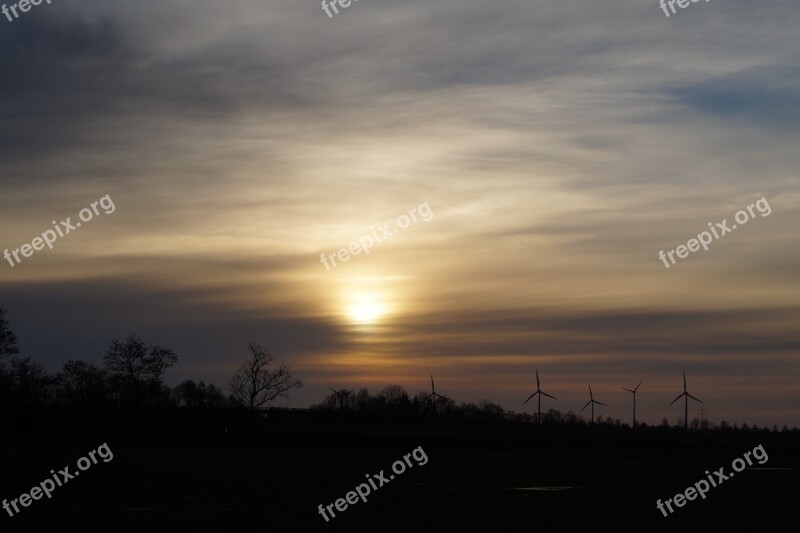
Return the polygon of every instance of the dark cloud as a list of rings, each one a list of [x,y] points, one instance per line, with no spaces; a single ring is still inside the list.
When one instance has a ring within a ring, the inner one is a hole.
[[[796,1],[703,3],[667,21],[655,3],[505,0],[363,0],[330,20],[315,2],[219,0],[82,0],[40,9],[13,23],[0,22],[0,180],[0,248],[15,247],[104,194],[113,196],[119,211],[14,269],[1,267],[0,297],[24,350],[54,369],[67,357],[101,358],[109,342],[134,330],[150,342],[171,345],[182,357],[169,379],[203,378],[225,385],[246,341],[262,342],[301,368],[312,384],[292,400],[299,406],[318,400],[330,378],[417,382],[419,361],[459,373],[487,396],[520,403],[504,386],[530,370],[532,361],[546,362],[564,386],[576,377],[612,381],[642,372],[678,376],[682,367],[732,379],[756,376],[765,384],[797,374],[797,238],[798,99]],[[319,251],[334,251],[380,221],[396,216],[425,199],[434,207],[437,219],[328,274],[317,261]],[[676,245],[766,193],[775,213],[667,272],[656,258],[658,249]],[[386,293],[398,310],[367,333],[346,327],[347,297],[376,294],[393,283],[362,283],[359,278],[408,279]],[[790,397],[784,384],[763,395]]]
[[[192,375],[191,368],[216,367],[217,371],[205,373],[206,379],[212,377],[218,382],[228,382],[230,368],[241,358],[241,350],[246,342],[257,342],[271,347],[278,353],[312,353],[348,346],[348,341],[329,319],[320,318],[290,317],[298,310],[283,306],[265,304],[255,311],[231,302],[232,290],[220,288],[161,287],[151,282],[126,276],[91,280],[0,285],[0,305],[7,310],[12,329],[18,334],[21,354],[32,356],[55,371],[67,358],[83,358],[100,361],[111,340],[123,337],[133,330],[149,342],[171,346],[181,357],[180,375]]]
[[[30,17],[21,22],[4,26],[0,36],[0,71],[4,74],[0,88],[0,154],[5,160],[50,155],[80,147],[101,151],[108,145],[116,147],[130,142],[135,148],[144,143],[156,144],[161,136],[167,136],[176,121],[194,121],[211,125],[240,115],[250,109],[271,110],[307,107],[314,101],[303,94],[300,81],[293,76],[297,68],[273,55],[256,53],[246,43],[234,38],[227,42],[182,53],[160,54],[145,46],[126,28],[123,20],[109,15],[90,19],[66,15]]]
[[[797,65],[781,65],[779,66],[761,66],[749,68],[731,74],[713,77],[695,84],[676,88],[669,93],[681,103],[697,111],[714,116],[725,122],[733,120],[767,129],[777,129],[784,133],[791,132],[796,133],[800,119],[800,70]]]
[[[440,344],[430,344],[425,349],[438,355],[466,356],[507,355],[528,357],[546,355],[584,356],[596,354],[599,360],[616,355],[645,360],[667,357],[672,359],[691,358],[704,355],[724,361],[728,357],[755,355],[790,357],[800,349],[800,333],[791,327],[800,315],[800,308],[769,308],[729,310],[676,310],[640,309],[589,311],[548,308],[523,311],[496,311],[492,313],[455,312],[444,315],[425,316],[416,321],[399,323],[396,342],[411,332],[407,344],[419,343],[419,339],[434,339],[440,334],[449,340]]]

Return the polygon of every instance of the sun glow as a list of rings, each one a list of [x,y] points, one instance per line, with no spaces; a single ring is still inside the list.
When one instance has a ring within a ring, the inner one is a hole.
[[[382,292],[363,292],[359,291],[348,295],[345,301],[344,309],[348,319],[352,323],[360,325],[368,325],[376,323],[380,320],[388,313],[389,309],[386,303],[385,296]]]
[[[385,310],[384,306],[377,303],[364,302],[351,305],[348,310],[348,315],[352,321],[361,324],[366,324],[373,323],[380,318],[384,314]]]

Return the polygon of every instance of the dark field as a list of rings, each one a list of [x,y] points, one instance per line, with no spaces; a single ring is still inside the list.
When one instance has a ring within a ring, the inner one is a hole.
[[[115,455],[112,461],[91,466],[82,476],[55,490],[52,499],[36,501],[13,518],[3,513],[3,531],[88,531],[137,532],[212,531],[249,532],[378,531],[399,532],[510,531],[773,531],[794,529],[796,503],[799,495],[797,434],[704,434],[636,435],[585,431],[538,435],[534,428],[523,435],[428,432],[304,432],[284,430],[246,438],[244,433],[161,437],[162,444],[123,444],[120,438],[86,438],[83,445],[4,445],[0,482],[1,498],[14,499],[45,479],[51,469],[75,468],[76,460],[106,441]],[[761,443],[769,457],[764,466],[756,463],[709,492],[706,499],[689,501],[666,519],[656,508],[656,499],[667,500],[722,466],[728,474],[733,460]],[[329,505],[365,480],[365,474],[391,474],[391,464],[420,445],[428,456],[428,464],[411,468],[326,523],[317,510],[318,504]],[[554,490],[520,490],[559,487]]]

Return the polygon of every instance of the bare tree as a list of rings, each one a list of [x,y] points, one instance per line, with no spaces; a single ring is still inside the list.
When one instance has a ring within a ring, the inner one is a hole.
[[[148,353],[147,347],[144,341],[139,338],[135,333],[131,333],[123,343],[117,340],[112,341],[103,360],[107,370],[112,373],[124,375],[131,381],[142,379],[145,373],[147,366],[146,360]]]
[[[198,384],[191,380],[186,380],[173,388],[172,393],[177,404],[182,407],[186,407],[190,408],[197,407],[198,403]]]
[[[65,400],[74,407],[86,407],[100,403],[104,393],[104,386],[105,372],[89,362],[78,360],[68,360],[64,364],[61,372],[56,375],[56,379],[60,387]]]
[[[186,380],[172,389],[172,394],[177,404],[182,407],[195,408],[217,408],[225,405],[226,399],[222,391],[212,384],[206,385],[202,380],[196,383],[192,380]]]
[[[360,411],[364,413],[368,412],[371,406],[372,402],[372,397],[369,392],[367,388],[361,388],[358,392],[355,397],[355,408]]]
[[[160,384],[165,371],[176,364],[178,360],[178,356],[171,349],[158,346],[150,346],[148,353],[144,360],[145,368],[146,373],[150,376],[153,381]]]
[[[140,397],[140,392],[146,384],[144,379],[149,378],[152,385],[153,394],[157,397],[157,404],[160,405],[163,394],[161,380],[165,371],[177,362],[178,357],[172,350],[159,346],[149,346],[133,332],[122,342],[116,340],[112,342],[103,360],[106,368],[110,373],[125,377],[132,401],[138,404]]]
[[[0,308],[0,359],[18,353],[18,349],[16,345],[17,338],[13,331],[10,330],[8,321],[4,317],[6,311],[2,308]]]
[[[216,408],[225,406],[226,398],[223,392],[213,384],[209,384],[204,390],[204,383],[201,381],[198,387],[198,393],[203,406],[210,408]]]
[[[11,361],[11,366],[9,375],[11,379],[11,393],[18,405],[25,407],[45,403],[51,396],[52,385],[55,383],[55,379],[45,371],[43,365],[32,361],[30,357],[13,357]]]
[[[252,415],[263,406],[269,402],[279,397],[288,398],[289,391],[294,388],[299,388],[303,386],[302,381],[294,377],[285,362],[281,362],[277,369],[269,370],[274,358],[268,350],[255,343],[248,343],[247,347],[251,357],[233,375],[230,386],[234,399],[248,409]]]
[[[410,407],[410,402],[407,393],[403,387],[398,385],[388,385],[379,393],[377,399],[378,403],[383,409],[387,409],[391,411],[398,411],[402,409]]]

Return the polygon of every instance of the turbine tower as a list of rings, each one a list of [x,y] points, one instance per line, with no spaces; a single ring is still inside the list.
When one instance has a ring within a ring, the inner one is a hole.
[[[556,400],[558,399],[540,390],[540,385],[538,373],[538,368],[536,371],[536,376],[537,388],[535,392],[524,401],[522,405],[526,403],[535,396],[539,395],[538,402],[538,411],[537,420],[541,425],[541,396],[543,395]]]
[[[345,402],[348,396],[353,393],[355,389],[348,391],[344,389],[337,391],[329,387],[329,389],[335,394],[339,401],[339,408],[343,408],[345,406]]]
[[[633,390],[625,388],[622,389],[629,392],[633,393],[633,421],[632,428],[636,428],[636,394],[639,387],[642,383],[641,381]]]
[[[426,401],[432,398],[433,400],[434,411],[437,412],[437,406],[438,398],[442,398],[443,400],[448,401],[449,399],[437,393],[436,394],[434,382],[432,375],[431,376],[431,380],[432,392],[425,398],[425,402]]]
[[[595,400],[594,401],[592,390],[590,385],[589,384],[590,396],[590,401],[582,408],[581,413],[588,406],[591,404],[591,419],[592,425],[594,422],[594,404],[597,404],[605,406],[607,405],[603,403]]]
[[[682,393],[669,404],[669,407],[682,397],[686,398],[685,399],[685,406],[684,429],[688,431],[688,398],[691,398],[696,401],[703,403],[702,401],[688,393],[687,388],[685,370],[684,372],[684,392]]]

